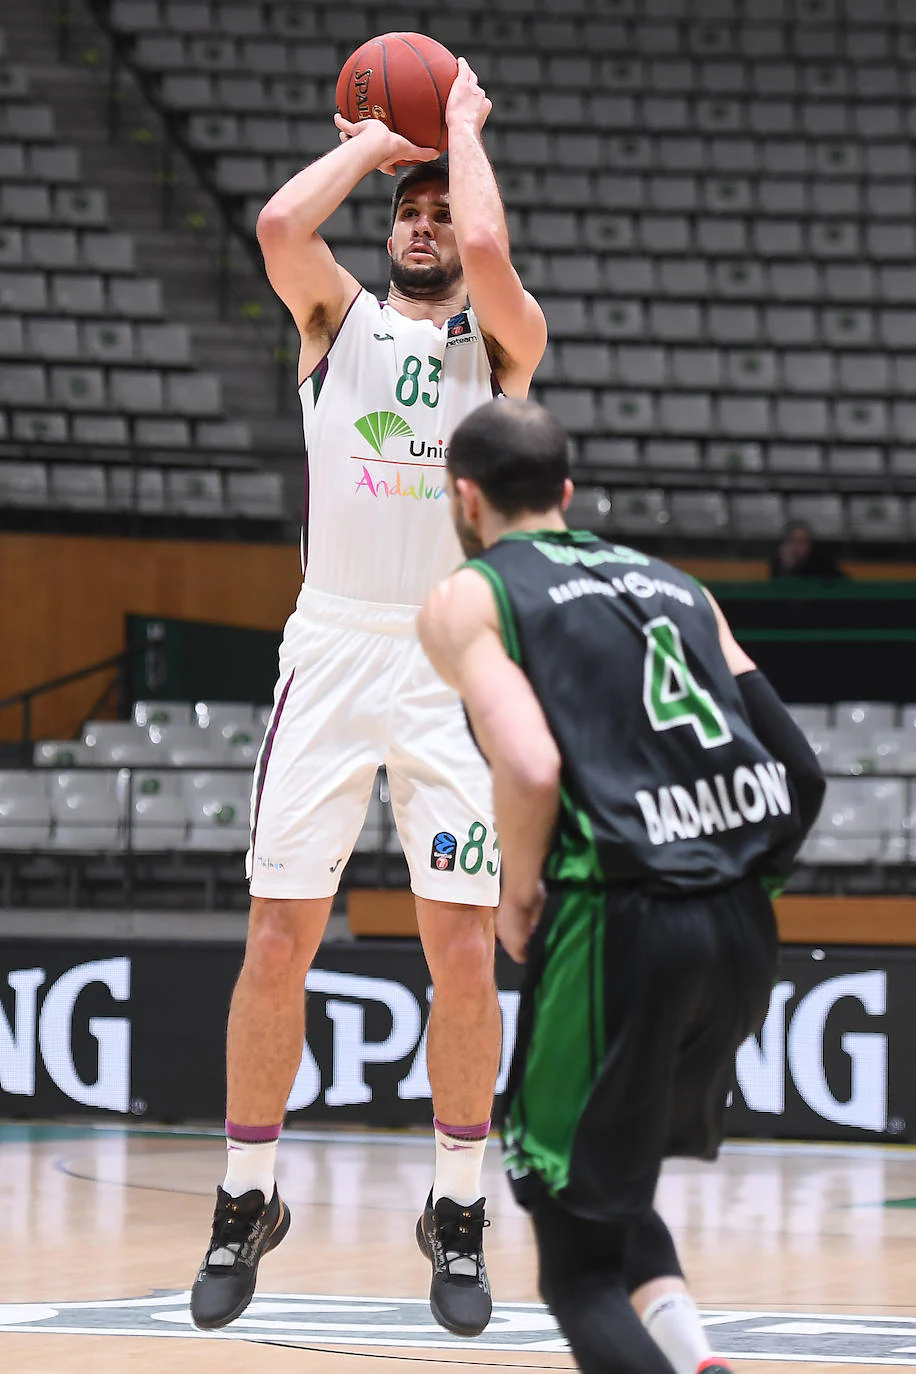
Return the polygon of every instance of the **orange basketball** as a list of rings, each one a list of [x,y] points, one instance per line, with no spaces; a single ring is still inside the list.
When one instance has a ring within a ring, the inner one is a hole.
[[[445,151],[448,139],[444,107],[457,72],[457,60],[444,46],[422,34],[407,32],[385,34],[367,41],[348,58],[341,71],[336,86],[337,111],[350,122],[373,118],[381,120],[392,130],[419,146],[436,148],[440,153]]]

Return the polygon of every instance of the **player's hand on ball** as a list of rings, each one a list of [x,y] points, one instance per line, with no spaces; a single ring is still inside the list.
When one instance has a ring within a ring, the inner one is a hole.
[[[376,165],[377,169],[388,175],[395,175],[398,167],[431,161],[439,156],[437,149],[429,147],[419,147],[387,128],[383,121],[372,118],[355,122],[348,121],[338,113],[333,117],[342,144],[353,138],[362,137],[376,138],[379,146],[379,159]]]
[[[528,899],[518,899],[506,893],[502,896],[496,917],[496,933],[506,951],[514,961],[521,963],[525,961],[528,943],[541,917],[546,898],[546,893],[543,883],[539,883],[533,897]]]
[[[492,108],[492,103],[487,97],[485,91],[481,88],[477,77],[464,58],[458,58],[458,72],[450,91],[446,105],[445,115],[447,127],[451,128],[460,123],[468,123],[479,132],[483,127]]]

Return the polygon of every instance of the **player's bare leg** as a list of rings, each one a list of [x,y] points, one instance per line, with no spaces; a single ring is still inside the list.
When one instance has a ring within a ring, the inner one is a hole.
[[[302,1055],[305,1031],[305,978],[326,927],[333,899],[281,900],[252,897],[244,963],[232,997],[227,1038],[227,1174],[218,1193],[210,1245],[191,1291],[191,1317],[204,1330],[224,1326],[242,1313],[254,1294],[259,1259],[281,1241],[289,1229],[289,1213],[278,1195],[274,1179],[274,1163],[285,1107]]]
[[[491,909],[417,899],[418,926],[434,989],[428,1032],[427,1063],[432,1092],[436,1135],[436,1180],[416,1232],[421,1249],[433,1263],[430,1307],[438,1322],[456,1334],[474,1336],[485,1328],[492,1310],[483,1252],[484,1200],[480,1195],[480,1175],[501,1051],[501,1020],[494,975],[495,912]]]

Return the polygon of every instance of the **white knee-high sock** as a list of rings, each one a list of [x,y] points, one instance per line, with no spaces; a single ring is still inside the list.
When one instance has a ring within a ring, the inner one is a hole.
[[[693,1300],[687,1292],[673,1292],[661,1296],[651,1303],[642,1316],[643,1323],[652,1338],[673,1366],[677,1374],[696,1374],[700,1367],[713,1359],[712,1352]]]

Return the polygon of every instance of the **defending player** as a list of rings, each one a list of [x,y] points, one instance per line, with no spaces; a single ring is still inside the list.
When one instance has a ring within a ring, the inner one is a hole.
[[[570,497],[565,432],[545,411],[527,401],[484,405],[453,434],[448,463],[455,524],[471,562],[435,590],[420,615],[420,638],[440,674],[462,695],[476,737],[493,770],[495,811],[503,853],[503,885],[497,932],[511,956],[528,964],[503,1129],[507,1168],[517,1198],[531,1213],[538,1245],[541,1289],[586,1374],[643,1370],[671,1374],[672,1365],[634,1312],[686,1292],[671,1236],[652,1204],[662,1159],[674,1155],[716,1157],[736,1049],[764,1018],[776,967],[777,933],[767,883],[782,881],[819,808],[825,784],[813,754],[765,678],[733,639],[721,613],[695,581],[659,560],[566,528],[562,512]]]
[[[336,117],[343,143],[283,186],[261,212],[257,230],[270,281],[301,330],[299,374],[307,453],[302,591],[284,632],[274,709],[255,775],[249,872],[252,901],[244,964],[232,1000],[228,1032],[227,1173],[218,1194],[211,1241],[192,1290],[191,1313],[198,1327],[217,1328],[236,1318],[251,1301],[260,1257],[283,1239],[290,1221],[274,1182],[275,1145],[304,1044],[304,979],[322,937],[340,877],[360,830],[379,765],[386,764],[397,828],[407,857],[423,945],[434,986],[427,1050],[436,1128],[436,1179],[418,1228],[418,1241],[433,1264],[431,1306],[438,1321],[459,1334],[475,1335],[486,1325],[492,1310],[481,1241],[485,1221],[479,1179],[500,1053],[501,1025],[493,972],[498,861],[488,772],[470,741],[458,698],[433,673],[414,633],[417,610],[431,587],[461,561],[445,494],[444,454],[454,425],[497,391],[523,397],[546,344],[544,317],[511,266],[506,217],[480,134],[492,105],[463,61],[446,106],[451,165],[414,166],[396,186],[390,242],[391,285],[384,304],[370,295],[335,260],[317,230],[370,171],[433,161],[435,150],[415,147],[374,119],[352,125]]]

